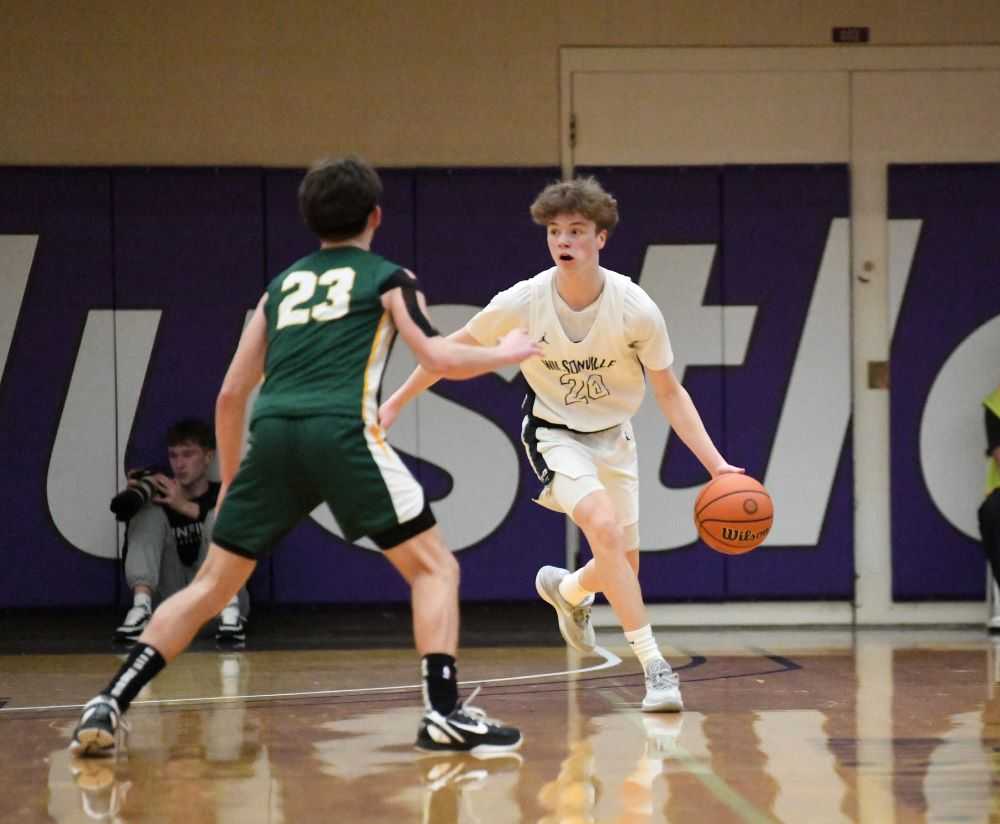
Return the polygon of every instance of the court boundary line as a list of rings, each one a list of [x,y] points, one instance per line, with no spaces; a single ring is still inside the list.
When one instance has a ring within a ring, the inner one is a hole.
[[[389,686],[261,694],[213,696],[171,699],[150,699],[133,701],[129,707],[147,707],[209,704],[238,701],[260,701],[322,697],[340,695],[404,692],[421,689],[422,683],[408,685],[393,685]],[[612,668],[622,663],[622,659],[612,652],[600,646],[595,646],[594,652],[604,658],[603,662],[588,667],[552,672],[463,681],[459,681],[459,686],[487,685],[535,679],[577,675]],[[84,704],[0,708],[0,716],[19,713],[82,709]]]

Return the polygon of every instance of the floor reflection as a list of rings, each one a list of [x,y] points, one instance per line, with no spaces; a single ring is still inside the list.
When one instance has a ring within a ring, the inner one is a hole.
[[[483,705],[524,729],[525,745],[519,753],[426,756],[412,749],[420,712],[417,692],[247,700],[298,678],[304,691],[315,690],[317,651],[260,658],[251,652],[194,655],[144,692],[135,712],[130,714],[133,730],[117,760],[76,761],[64,749],[73,720],[68,712],[1,715],[0,757],[10,766],[0,803],[2,821],[218,824],[330,821],[435,824],[653,824],[659,822],[872,822],[886,824],[932,821],[1000,822],[1000,645],[976,633],[860,633],[841,644],[782,643],[783,638],[713,647],[708,635],[682,639],[676,655],[688,710],[682,714],[643,714],[636,709],[643,692],[639,669],[627,660],[614,671],[487,686]],[[575,660],[560,649],[523,651],[496,648],[472,653],[473,667],[501,669],[507,664],[549,673],[571,668]],[[24,707],[33,688],[41,695],[59,665],[74,679],[83,660],[64,655],[58,662],[37,660],[35,671],[19,662],[21,680],[4,688]],[[412,655],[400,650],[397,666],[383,653],[378,677],[412,679]],[[212,698],[196,704],[170,703],[178,694]]]

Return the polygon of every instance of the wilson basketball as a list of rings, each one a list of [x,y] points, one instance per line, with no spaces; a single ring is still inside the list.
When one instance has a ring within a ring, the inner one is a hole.
[[[768,535],[773,521],[773,502],[765,488],[755,479],[745,474],[735,473],[725,473],[710,481],[699,494],[694,507],[694,518],[700,539],[711,548],[724,554],[735,555],[746,553],[760,545]]]

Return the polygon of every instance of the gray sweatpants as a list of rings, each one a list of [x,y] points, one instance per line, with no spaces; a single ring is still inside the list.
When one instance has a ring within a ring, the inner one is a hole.
[[[154,601],[158,603],[191,583],[207,554],[215,518],[215,509],[209,512],[202,529],[202,539],[196,561],[192,566],[185,566],[180,560],[174,535],[166,515],[161,506],[148,502],[129,521],[127,526],[128,548],[125,563],[125,575],[129,588],[133,590],[138,584],[145,584],[153,590]],[[249,598],[245,586],[238,593],[241,614],[245,619],[249,613]]]

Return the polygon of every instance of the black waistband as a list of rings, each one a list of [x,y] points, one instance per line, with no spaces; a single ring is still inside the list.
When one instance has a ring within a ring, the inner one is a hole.
[[[616,424],[610,427],[591,431],[585,431],[574,429],[565,425],[546,421],[530,412],[526,415],[530,426],[536,428],[559,429],[582,435],[598,434],[604,432],[610,431],[622,425]]]

